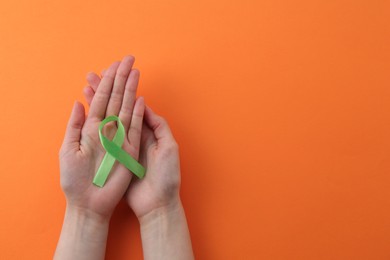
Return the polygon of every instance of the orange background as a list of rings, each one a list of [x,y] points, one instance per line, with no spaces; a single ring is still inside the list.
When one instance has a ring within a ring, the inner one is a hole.
[[[155,111],[166,117],[181,148],[182,176],[183,182],[181,191],[197,259],[390,259],[390,2],[385,0],[371,1],[342,0],[300,1],[287,0],[193,1],[75,1],[4,1],[0,1],[0,100],[1,116],[0,259],[50,259],[55,249],[63,219],[65,200],[59,185],[58,152],[74,99],[81,100],[87,72],[101,70],[128,53],[136,56],[136,66],[141,72],[140,93]],[[118,207],[112,220],[106,259],[141,259],[142,255],[138,221],[122,202]]]

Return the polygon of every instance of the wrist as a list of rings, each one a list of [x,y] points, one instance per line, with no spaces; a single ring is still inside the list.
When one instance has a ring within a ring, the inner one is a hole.
[[[64,227],[72,236],[76,240],[83,241],[92,245],[94,244],[98,245],[105,244],[107,238],[109,226],[109,217],[104,217],[89,210],[74,206],[67,205],[65,214],[64,223]]]
[[[109,218],[103,217],[95,213],[85,209],[71,205],[67,205],[62,229],[54,259],[104,259],[109,225]]]
[[[165,219],[168,220],[176,215],[184,212],[180,197],[171,200],[171,202],[164,205],[156,208],[141,216],[138,216],[138,220],[140,224],[141,228],[150,226],[151,225],[158,224],[159,220]]]
[[[171,259],[169,260],[183,259],[190,260],[194,259],[192,251],[191,241],[184,210],[180,199],[176,201],[176,202],[166,206],[157,208],[140,218],[141,237],[144,255],[144,259],[148,260],[161,259]]]
[[[96,225],[103,226],[108,225],[110,220],[110,216],[108,216],[102,215],[85,208],[79,206],[73,205],[68,203],[66,207],[65,217],[65,221],[66,220],[74,222],[83,222],[84,224],[91,225]]]

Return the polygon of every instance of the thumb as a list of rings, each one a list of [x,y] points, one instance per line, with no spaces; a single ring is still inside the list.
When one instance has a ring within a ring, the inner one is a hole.
[[[81,131],[83,127],[85,120],[85,109],[83,105],[79,102],[77,100],[74,104],[69,121],[68,122],[64,139],[63,145],[67,147],[72,146],[76,147],[78,151],[80,145]]]
[[[159,116],[155,113],[153,111],[150,107],[146,106],[145,107],[145,120],[147,124],[153,132],[158,144],[158,145],[162,145],[164,146],[170,144],[175,143],[175,140],[170,129],[168,124],[164,118],[160,116]]]

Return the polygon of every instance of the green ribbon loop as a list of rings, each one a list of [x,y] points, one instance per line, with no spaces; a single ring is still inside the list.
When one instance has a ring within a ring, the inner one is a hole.
[[[125,151],[121,148],[124,141],[125,136],[125,132],[124,127],[120,119],[116,116],[109,116],[102,121],[99,126],[99,134],[100,140],[102,145],[106,151],[106,153],[94,178],[93,183],[99,187],[103,187],[110,172],[116,160],[122,164],[134,174],[139,178],[143,178],[145,174],[145,168],[140,164],[131,156]],[[105,137],[102,132],[103,127],[108,123],[113,121],[117,121],[117,125],[118,129],[112,141]]]

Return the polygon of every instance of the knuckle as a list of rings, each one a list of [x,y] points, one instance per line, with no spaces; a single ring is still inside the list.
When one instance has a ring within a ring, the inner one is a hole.
[[[140,129],[137,127],[131,126],[130,131],[130,135],[133,136],[140,136],[141,134],[141,129]]]
[[[123,121],[123,118],[130,118],[131,116],[131,111],[127,109],[126,109],[122,106],[121,110],[120,111],[120,116]]]
[[[115,78],[116,73],[115,72],[114,70],[107,70],[109,71],[105,71],[103,78],[109,79],[110,80],[114,80]]]
[[[166,125],[164,124],[168,124],[167,123],[166,119],[161,116],[157,116],[158,121],[160,121],[160,123]]]
[[[142,120],[143,118],[143,114],[138,112],[137,114],[137,111],[133,111],[132,118],[132,120]]]
[[[118,69],[117,74],[116,72],[116,77],[118,77],[122,79],[127,79],[128,75],[128,72],[126,68],[122,68],[124,69]]]
[[[121,103],[122,99],[122,94],[121,92],[117,90],[114,90],[111,92],[110,99],[116,101],[120,101]]]
[[[97,91],[94,97],[94,99],[97,99],[98,101],[102,101],[106,99],[110,94],[109,91],[102,89],[99,91]]]

